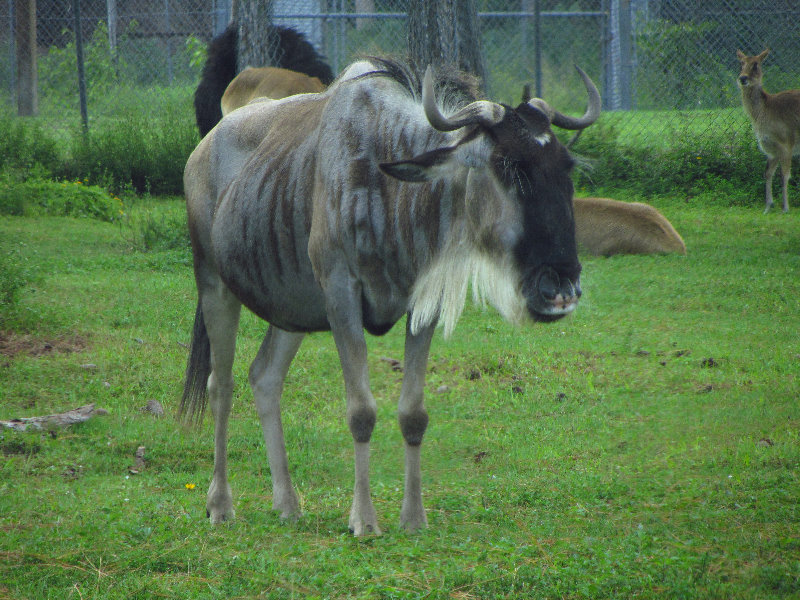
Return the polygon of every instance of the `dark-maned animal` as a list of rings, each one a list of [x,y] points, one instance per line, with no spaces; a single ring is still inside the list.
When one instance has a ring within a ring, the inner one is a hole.
[[[595,255],[633,254],[686,253],[684,241],[666,217],[649,204],[623,202],[606,198],[575,198],[574,200],[574,209],[576,228],[576,238],[579,250]]]
[[[238,26],[233,22],[218,36],[210,42],[207,52],[207,57],[194,98],[196,121],[202,138],[222,119],[220,103],[226,88],[237,74],[237,60]],[[326,86],[333,81],[333,73],[328,65],[301,33],[286,27],[274,27],[275,37],[277,41],[276,62],[274,66],[293,71],[317,78]]]
[[[800,154],[800,90],[788,90],[773,94],[767,93],[762,84],[763,72],[761,63],[770,51],[765,49],[760,55],[748,56],[737,50],[737,56],[741,64],[741,70],[737,81],[741,91],[743,106],[752,123],[759,147],[767,155],[767,164],[765,174],[765,214],[773,207],[772,180],[779,164],[781,168],[782,182],[782,211],[788,213],[788,183],[791,176],[792,157]]]
[[[181,408],[184,415],[201,415],[207,396],[215,421],[214,473],[205,505],[213,524],[234,517],[233,499],[227,476],[227,427],[233,392],[232,363],[241,304],[271,324],[248,375],[266,442],[273,487],[273,507],[285,517],[297,517],[300,503],[290,480],[280,414],[280,398],[287,370],[306,332],[332,330],[345,380],[347,423],[355,443],[355,486],[349,526],[356,535],[380,532],[369,486],[369,443],[376,418],[376,404],[370,391],[364,330],[381,335],[407,314],[403,380],[397,416],[405,443],[405,487],[400,520],[403,527],[414,530],[427,525],[421,494],[420,449],[428,420],[423,395],[428,350],[437,322],[450,334],[463,308],[468,284],[510,320],[555,321],[574,310],[580,296],[580,265],[575,244],[571,178],[573,158],[552,132],[551,125],[569,129],[587,128],[600,114],[600,97],[592,81],[580,70],[590,101],[583,117],[566,117],[539,99],[513,107],[476,99],[449,74],[435,82],[430,69],[423,79],[399,63],[375,58],[355,63],[325,92],[251,103],[227,115],[199,144],[187,162],[184,179],[195,273],[199,297]],[[448,105],[439,105],[433,89]]]
[[[325,90],[326,86],[316,77],[312,77],[295,71],[274,67],[248,67],[236,76],[227,87],[221,99],[221,111],[223,116],[257,98],[264,97],[274,99],[280,99],[292,95],[303,93],[317,93]]]

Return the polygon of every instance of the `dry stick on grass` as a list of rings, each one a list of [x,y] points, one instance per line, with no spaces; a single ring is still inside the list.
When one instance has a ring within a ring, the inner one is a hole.
[[[49,430],[59,428],[65,428],[77,423],[84,422],[96,415],[104,415],[108,414],[105,409],[95,408],[95,404],[90,404],[62,413],[37,417],[20,418],[8,420],[0,420],[0,426],[23,432],[30,428],[36,430]]]

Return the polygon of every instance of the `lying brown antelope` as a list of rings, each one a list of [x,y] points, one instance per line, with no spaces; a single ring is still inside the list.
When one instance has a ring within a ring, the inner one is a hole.
[[[779,163],[781,167],[783,212],[788,212],[788,184],[791,174],[792,156],[800,153],[800,90],[789,90],[773,94],[767,93],[762,86],[762,62],[769,52],[768,48],[757,56],[747,56],[737,49],[737,55],[742,67],[738,79],[738,84],[741,90],[743,106],[752,123],[759,147],[767,155],[765,207],[765,214],[773,207],[772,180]]]
[[[324,91],[327,87],[316,77],[311,77],[303,73],[276,67],[247,67],[233,79],[227,87],[221,99],[221,110],[223,116],[259,97],[267,97],[273,99],[279,99],[301,93],[315,93]]]
[[[623,202],[606,198],[577,198],[573,198],[577,245],[580,250],[594,255],[635,254],[686,253],[685,243],[669,221],[656,209],[648,204]]]

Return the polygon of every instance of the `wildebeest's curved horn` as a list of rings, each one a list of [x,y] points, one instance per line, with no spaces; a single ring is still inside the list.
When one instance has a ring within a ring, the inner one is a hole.
[[[596,121],[600,114],[601,110],[601,101],[599,93],[595,85],[585,72],[581,68],[576,65],[575,67],[582,79],[587,90],[589,100],[585,114],[581,117],[577,118],[564,115],[558,111],[547,106],[549,111],[545,110],[551,115],[551,123],[559,128],[570,130],[580,130],[587,127]],[[541,105],[537,103],[536,107],[542,109]],[[538,99],[533,99],[543,103],[545,102]]]
[[[440,131],[453,131],[468,125],[477,124],[485,126],[491,126],[500,122],[505,114],[505,110],[501,105],[488,101],[476,101],[466,106],[450,117],[446,117],[440,112],[435,100],[432,69],[429,65],[425,73],[422,89],[422,99],[424,111],[429,122],[434,128]]]

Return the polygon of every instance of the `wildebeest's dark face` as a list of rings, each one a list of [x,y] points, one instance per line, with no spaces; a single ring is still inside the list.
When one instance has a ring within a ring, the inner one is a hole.
[[[444,116],[437,106],[433,91],[433,77],[429,67],[423,83],[423,106],[427,119],[433,128],[443,132],[460,131],[460,136],[450,145],[426,152],[409,160],[380,164],[386,174],[408,181],[425,181],[437,176],[457,176],[450,168],[467,169],[465,202],[472,247],[483,257],[489,257],[504,284],[502,288],[513,292],[495,294],[507,308],[503,313],[513,316],[519,314],[513,304],[539,321],[552,321],[573,311],[581,294],[572,202],[573,188],[570,175],[574,162],[566,148],[552,133],[551,124],[567,130],[580,130],[592,124],[599,117],[601,103],[597,88],[586,74],[578,68],[587,90],[589,101],[585,115],[577,118],[565,116],[540,99],[532,99],[525,91],[522,104],[515,108],[486,101],[475,101],[450,116]],[[491,295],[498,286],[491,283],[483,288]]]
[[[499,191],[519,206],[519,217],[521,221],[521,234],[511,250],[522,278],[522,289],[529,313],[537,320],[554,320],[574,310],[581,293],[579,279],[581,268],[577,254],[574,217],[572,204],[573,186],[570,176],[574,161],[565,147],[552,132],[548,116],[525,102],[515,109],[507,106],[504,119],[490,130],[489,135],[496,142],[491,161],[492,172],[499,184]]]

